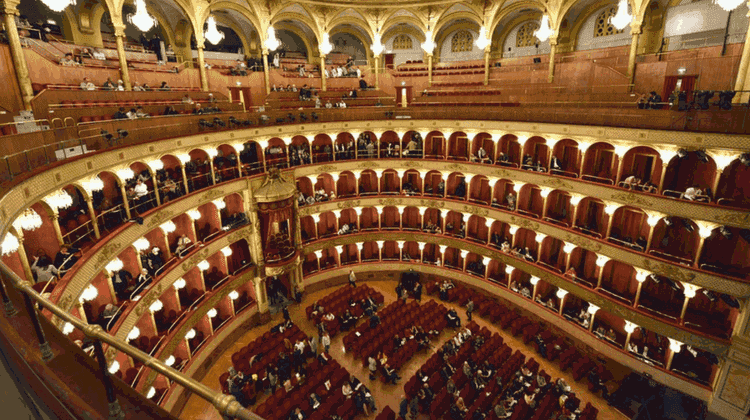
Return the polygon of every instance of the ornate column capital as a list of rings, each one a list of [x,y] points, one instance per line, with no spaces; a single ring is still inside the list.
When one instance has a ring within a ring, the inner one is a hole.
[[[20,3],[20,0],[0,0],[0,12],[11,15],[20,15],[17,7]]]

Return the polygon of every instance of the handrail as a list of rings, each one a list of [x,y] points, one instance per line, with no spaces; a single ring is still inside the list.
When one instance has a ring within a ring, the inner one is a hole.
[[[45,308],[64,322],[68,323],[81,330],[86,336],[106,344],[142,362],[146,366],[154,370],[191,391],[212,404],[218,411],[224,415],[245,420],[263,420],[262,418],[244,408],[233,396],[218,392],[201,383],[183,375],[160,360],[115,338],[104,331],[101,326],[88,324],[76,317],[64,311],[42,296],[8,267],[4,263],[0,263],[0,270],[11,282],[14,287]],[[7,231],[7,224],[3,224],[0,231]]]

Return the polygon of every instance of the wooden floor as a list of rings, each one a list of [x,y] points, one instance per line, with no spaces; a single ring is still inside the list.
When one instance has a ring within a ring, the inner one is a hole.
[[[339,333],[332,341],[330,354],[352,374],[358,377],[372,392],[376,399],[378,410],[387,405],[398,413],[399,405],[404,393],[403,385],[430,356],[428,352],[417,353],[411,360],[406,363],[399,373],[402,378],[398,385],[386,385],[380,379],[373,381],[368,380],[368,372],[360,360],[344,353],[342,344],[345,333]],[[628,418],[606,404],[605,400],[588,392],[586,379],[577,384],[573,379],[570,370],[561,373],[557,362],[549,362],[541,358],[531,347],[482,318],[476,315],[472,318],[481,326],[487,326],[490,331],[499,333],[513,350],[520,349],[529,358],[534,357],[540,364],[540,369],[544,369],[553,379],[561,377],[567,381],[581,401],[581,408],[589,401],[599,410],[598,420],[620,420]],[[250,330],[229,348],[226,353],[218,357],[202,382],[212,388],[219,390],[218,377],[231,366],[231,355],[265,332],[281,320],[281,314],[276,314],[270,323]],[[333,292],[337,288],[328,288],[305,296],[301,304],[295,304],[288,308],[293,321],[297,325],[310,336],[317,335],[317,330],[313,323],[306,319],[304,308],[313,302]],[[179,417],[183,419],[196,420],[221,420],[219,413],[206,401],[193,395],[188,400]],[[386,305],[396,300],[395,288],[397,281],[374,281],[365,283],[384,294]],[[456,333],[450,329],[445,329],[437,339],[433,341],[434,348],[441,345]],[[455,308],[462,318],[462,324],[466,323],[465,311],[457,305],[446,302],[438,302],[450,307]],[[438,300],[436,296],[425,296],[421,299],[423,304],[431,299]],[[420,420],[427,420],[428,416],[420,414]],[[260,398],[256,406],[264,400]]]

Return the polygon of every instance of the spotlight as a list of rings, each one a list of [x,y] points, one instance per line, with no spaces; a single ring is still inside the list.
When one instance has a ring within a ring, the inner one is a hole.
[[[707,298],[712,302],[714,302],[718,299],[717,298],[716,294],[711,291],[707,289],[703,289],[702,291]]]
[[[696,151],[696,154],[700,160],[704,163],[708,163],[709,162],[709,158],[705,151],[701,149]]]
[[[744,165],[746,166],[750,166],[750,153],[743,153],[739,158],[740,162]]]
[[[677,154],[679,159],[683,159],[687,157],[688,153],[686,149],[682,148],[678,150]]]
[[[727,239],[732,239],[733,235],[732,233],[727,226],[721,226],[719,229],[720,233]]]
[[[737,92],[734,91],[719,91],[719,100],[716,104],[723,110],[732,110],[732,101]]]

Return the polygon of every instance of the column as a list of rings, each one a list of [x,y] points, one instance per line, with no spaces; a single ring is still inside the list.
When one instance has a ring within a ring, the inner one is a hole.
[[[638,307],[640,297],[642,289],[643,284],[644,283],[639,281],[638,284],[636,294],[634,301],[633,307],[636,308]]]
[[[184,186],[185,190],[185,194],[186,194],[190,193],[188,180],[187,175],[185,169],[185,163],[187,162],[181,162],[180,168],[181,170]]]
[[[628,91],[633,91],[634,78],[635,74],[635,70],[637,51],[640,35],[642,32],[642,26],[641,22],[637,22],[634,20],[631,24],[631,42],[629,54],[628,67],[627,71],[629,88]]]
[[[21,292],[24,300],[26,310],[32,321],[33,326],[39,342],[42,359],[46,362],[51,360],[54,356],[50,345],[46,338],[39,321],[35,306],[29,296],[25,292]]]
[[[54,213],[50,215],[50,218],[59,244],[62,245],[64,244],[64,240],[62,235],[61,230],[59,223],[59,215],[57,211],[54,211]]]
[[[131,83],[129,77],[129,73],[125,50],[124,45],[124,41],[125,35],[124,33],[125,25],[114,23],[115,29],[115,34],[120,70],[121,78],[124,84],[125,90],[130,91],[131,89]]]
[[[327,91],[326,85],[325,66],[325,55],[321,53],[320,60],[321,84],[321,89],[323,92]],[[335,157],[335,152],[334,155]]]
[[[427,68],[428,66],[428,86],[430,86],[431,88],[432,82],[432,61],[433,57],[432,54],[427,54],[428,63]]]
[[[302,243],[301,230],[301,226],[299,210],[299,203],[294,199],[294,228],[293,226],[294,232],[294,242],[295,248],[300,249]]]
[[[198,59],[199,71],[201,83],[201,90],[205,92],[209,92],[209,87],[206,69],[205,66],[205,62],[203,46],[203,42],[199,42],[197,50],[198,54]]]
[[[483,260],[483,264],[485,268],[484,279],[486,280],[488,279],[490,270],[489,269],[489,265],[491,261],[491,259],[487,257],[484,257]]]
[[[312,216],[314,221],[315,227],[315,235],[316,239],[320,239],[319,230],[319,229],[318,225],[320,220],[320,215],[318,214],[313,214]]]
[[[460,254],[462,261],[462,271],[465,272],[466,272],[467,261],[468,251],[464,250],[463,249],[460,253]]]
[[[548,83],[552,83],[554,79],[555,63],[555,57],[557,41],[557,38],[550,37],[549,41],[550,45],[549,64]]]
[[[86,197],[86,206],[89,211],[89,216],[91,219],[91,225],[94,229],[94,237],[97,239],[101,238],[101,234],[99,231],[99,223],[96,219],[96,211],[94,211],[94,204],[91,197]],[[156,185],[156,179],[154,179],[154,185]],[[158,190],[156,196],[159,196]]]
[[[130,206],[125,188],[125,181],[121,181],[120,186],[121,193],[123,200],[123,204],[128,220],[132,218],[131,213]],[[184,166],[183,168],[183,176],[184,174]]]
[[[489,84],[490,66],[490,55],[489,46],[485,51],[484,55],[485,65],[484,85],[486,86]]]
[[[378,54],[376,57],[375,55],[375,66],[374,70],[375,80],[375,90],[379,89],[379,72],[380,58]]]
[[[209,186],[210,185],[215,185],[215,181],[216,179],[215,174],[215,170],[213,162],[213,157],[212,159],[210,155],[209,157],[210,174],[211,178]]]
[[[734,90],[747,90],[746,83],[748,78],[747,75],[750,62],[750,30],[746,34],[745,42],[743,48],[736,81],[735,80]],[[747,102],[750,97],[750,92],[743,92],[738,95],[736,95],[733,102],[738,103]]]
[[[19,243],[19,246],[17,251],[19,256],[20,261],[23,268],[24,274],[28,283],[33,285],[34,279],[25,249],[24,248],[24,239],[22,234],[18,234],[12,233],[16,236]]]
[[[267,95],[271,93],[270,77],[270,74],[268,62],[268,50],[264,49],[262,53],[263,59],[264,76],[266,91]]]
[[[340,219],[341,214],[340,210],[335,210],[333,211],[335,218],[335,228],[337,232],[340,228],[339,217]]]
[[[383,209],[382,207],[376,207],[376,212],[378,216],[378,230],[381,230],[381,217]]]
[[[152,181],[153,185],[156,204],[157,207],[162,205],[161,204],[161,200],[159,192],[159,187],[156,174],[156,171],[155,171],[149,167],[148,169],[151,176]]]
[[[18,13],[17,6],[21,0],[3,0],[3,8],[5,28],[8,37],[13,64],[23,100],[25,110],[30,111],[32,110],[31,102],[34,96],[25,56],[21,45],[17,27],[15,23],[15,17]]]

